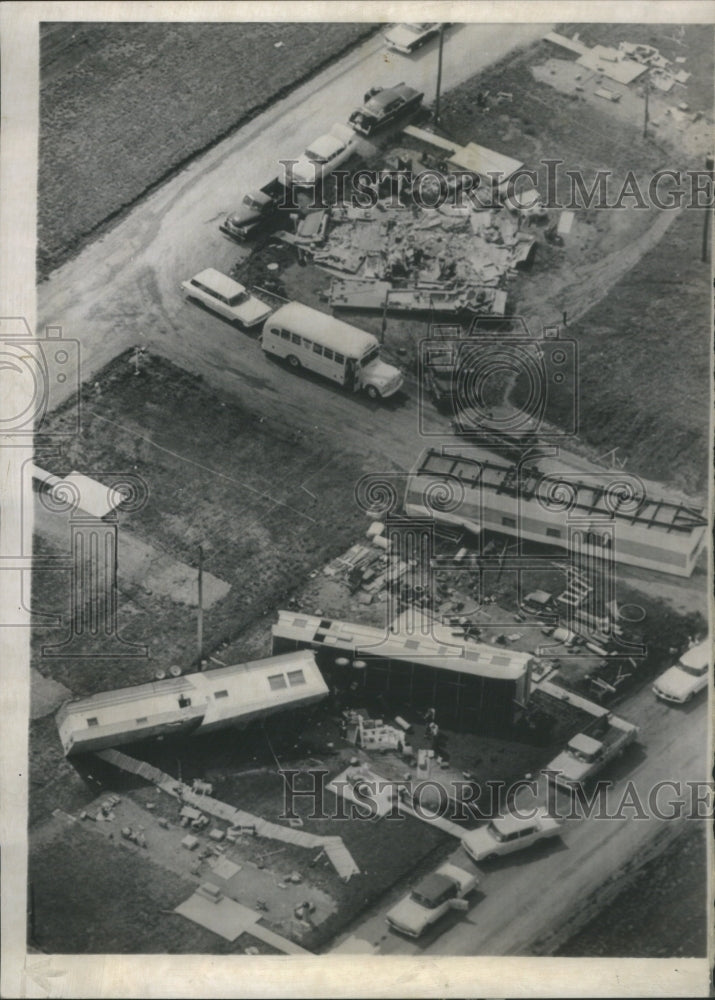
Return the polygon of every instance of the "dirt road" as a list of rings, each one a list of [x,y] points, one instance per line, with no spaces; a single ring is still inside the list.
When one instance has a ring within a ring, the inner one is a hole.
[[[377,947],[382,954],[445,955],[500,955],[550,954],[617,893],[630,873],[661,851],[681,831],[684,820],[633,819],[634,810],[623,808],[623,818],[566,820],[562,839],[482,866],[481,896],[477,895],[469,912],[442,933],[432,933],[427,940],[414,942],[388,931],[383,916],[394,902],[392,898],[352,933],[353,937]],[[650,791],[658,781],[705,781],[706,771],[703,749],[707,731],[706,706],[703,701],[680,710],[659,703],[648,688],[619,706],[618,712],[641,726],[638,746],[631,748],[607,774],[616,784],[609,795],[610,811],[616,813],[627,782],[633,781],[639,800],[647,806]],[[657,800],[662,813],[675,796],[671,788],[664,788]],[[456,861],[467,869],[475,867],[460,848]],[[335,946],[344,945],[345,936]]]

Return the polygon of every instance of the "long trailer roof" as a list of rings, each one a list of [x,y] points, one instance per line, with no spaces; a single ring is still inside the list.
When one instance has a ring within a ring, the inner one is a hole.
[[[320,644],[328,649],[353,652],[360,655],[400,659],[425,664],[439,669],[502,680],[517,680],[525,675],[532,657],[520,651],[497,649],[484,643],[463,642],[458,639],[443,643],[429,637],[418,638],[412,635],[390,632],[367,625],[320,618],[288,611],[279,611],[278,622],[273,627],[274,636]]]
[[[561,479],[558,475],[540,472],[537,468],[462,456],[444,455],[435,450],[429,450],[421,459],[413,471],[414,475],[455,477],[467,487],[478,488],[496,494],[502,493],[526,500],[532,499],[538,489],[540,502],[548,511],[548,498],[561,482],[574,494],[570,508],[587,516],[591,515],[615,518],[622,523],[667,532],[689,533],[708,524],[702,510],[674,500],[648,496],[647,490],[632,500],[624,495],[621,499],[611,487],[614,476],[606,472],[585,476],[581,481],[576,474]]]

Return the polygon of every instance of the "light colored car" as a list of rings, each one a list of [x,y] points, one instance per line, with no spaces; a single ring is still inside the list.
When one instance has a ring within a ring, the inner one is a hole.
[[[450,863],[445,863],[433,873],[424,878],[398,903],[386,915],[387,924],[394,930],[410,937],[417,938],[450,909],[467,910],[468,906],[464,898],[478,886],[478,877]]]
[[[707,686],[708,681],[711,652],[709,640],[709,639],[692,646],[681,656],[679,661],[662,674],[654,683],[652,689],[657,697],[666,701],[679,704],[687,702]]]
[[[404,54],[410,54],[420,47],[440,31],[441,22],[423,22],[417,23],[394,24],[383,36],[386,43],[389,48]]]
[[[228,276],[212,268],[208,268],[181,284],[181,288],[187,299],[202,303],[215,312],[247,329],[257,326],[263,323],[273,310],[259,299],[251,295],[245,287]]]
[[[321,136],[308,146],[302,155],[290,170],[290,179],[293,185],[313,185],[318,183],[350,158],[354,150],[356,135],[349,126],[342,124],[335,124],[330,132]]]
[[[466,834],[462,840],[462,846],[472,859],[477,862],[494,858],[523,849],[538,841],[556,836],[560,833],[560,821],[549,816],[546,810],[540,809],[533,818],[523,818],[513,814],[497,817],[486,824]]]

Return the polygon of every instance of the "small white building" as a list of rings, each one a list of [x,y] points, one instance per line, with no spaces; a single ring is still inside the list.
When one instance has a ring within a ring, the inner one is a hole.
[[[198,735],[229,727],[243,728],[253,720],[317,703],[327,695],[328,689],[312,653],[307,650],[100,693],[89,697],[66,702],[57,713],[56,720],[65,755],[98,750],[177,732],[192,732]]]

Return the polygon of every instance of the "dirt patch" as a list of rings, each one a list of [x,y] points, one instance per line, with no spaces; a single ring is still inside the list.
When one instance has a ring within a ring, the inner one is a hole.
[[[67,22],[41,25],[41,54],[38,269],[44,277],[108,220],[115,219],[147,191],[305,79],[375,31],[376,25],[343,23],[89,24]]]

